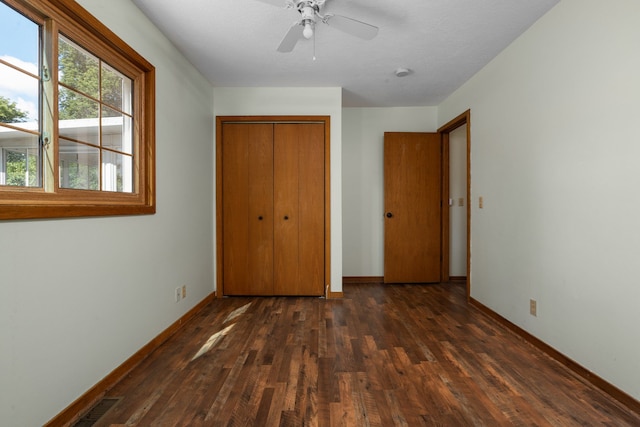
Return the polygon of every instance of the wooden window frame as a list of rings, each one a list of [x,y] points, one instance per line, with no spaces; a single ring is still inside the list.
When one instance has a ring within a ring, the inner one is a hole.
[[[95,216],[150,214],[156,213],[155,186],[155,67],[151,64],[82,7],[73,0],[1,0],[7,5],[15,9],[43,27],[42,67],[51,77],[49,83],[43,82],[43,100],[41,109],[46,109],[47,98],[53,101],[49,104],[58,105],[57,46],[57,34],[62,33],[133,80],[134,158],[133,167],[134,193],[80,190],[60,188],[59,181],[58,146],[58,112],[56,107],[50,115],[42,114],[42,133],[51,136],[51,142],[42,144],[42,184],[41,188],[0,186],[0,219],[20,219]]]

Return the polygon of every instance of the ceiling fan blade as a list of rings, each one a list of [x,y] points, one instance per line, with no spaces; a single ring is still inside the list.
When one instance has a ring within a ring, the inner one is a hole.
[[[378,34],[378,27],[354,19],[339,15],[327,15],[323,21],[330,26],[354,36],[367,40],[373,39]]]
[[[295,46],[298,40],[303,37],[303,33],[304,27],[299,23],[295,23],[288,31],[282,40],[280,44],[277,49],[277,51],[285,53],[287,52],[291,52]]]
[[[295,4],[292,0],[256,0],[258,1],[278,7],[285,8],[290,8],[296,5]]]

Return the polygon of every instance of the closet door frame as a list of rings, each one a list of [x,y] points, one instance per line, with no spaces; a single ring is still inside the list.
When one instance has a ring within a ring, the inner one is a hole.
[[[223,239],[223,195],[222,178],[223,174],[222,153],[223,124],[228,123],[310,123],[322,123],[324,127],[324,234],[324,285],[325,297],[330,298],[331,294],[329,287],[329,283],[331,275],[330,266],[330,230],[330,144],[330,116],[216,116],[216,275],[217,283],[216,296],[221,299],[224,295],[224,273],[223,268],[224,264]]]

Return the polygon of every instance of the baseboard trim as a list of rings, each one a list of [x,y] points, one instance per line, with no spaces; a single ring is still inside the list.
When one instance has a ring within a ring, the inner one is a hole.
[[[381,276],[343,276],[343,284],[380,284],[384,283],[384,278]]]
[[[449,279],[449,281],[462,282],[466,282],[467,278],[466,276],[450,276]]]
[[[640,414],[640,402],[631,396],[597,375],[587,369],[538,338],[534,336],[478,301],[470,297],[470,304],[489,317],[501,324],[520,337],[548,355],[569,369],[606,393],[636,413]]]
[[[66,426],[76,421],[88,410],[101,399],[102,399],[107,392],[156,349],[166,341],[200,311],[216,298],[216,292],[214,291],[162,332],[110,373],[104,378],[44,425],[43,427]]]
[[[343,292],[339,292],[329,291],[326,296],[327,299],[340,299],[344,297],[344,296]]]

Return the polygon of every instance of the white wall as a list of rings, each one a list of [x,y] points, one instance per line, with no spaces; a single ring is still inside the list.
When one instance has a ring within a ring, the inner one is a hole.
[[[330,158],[331,248],[331,279],[330,288],[332,292],[342,292],[342,203],[341,149],[342,145],[342,89],[335,88],[214,88],[214,108],[215,116],[288,115],[319,115],[330,116]]]
[[[343,276],[383,276],[384,259],[383,254],[384,236],[383,153],[384,132],[437,132],[437,107],[407,107],[405,108],[343,108],[343,144],[342,148],[343,204],[342,210],[344,231],[343,236]]]
[[[637,123],[640,116],[640,2],[633,0],[563,0],[507,49],[440,106],[439,119],[442,124],[471,108],[472,178],[472,293],[473,297],[627,393],[640,400],[640,342],[637,331],[640,319],[637,267],[640,254],[640,166],[640,140]],[[538,300],[538,317],[529,316],[529,298]],[[478,209],[477,197],[484,196],[484,209]]]
[[[79,2],[156,66],[157,75],[157,215],[144,216],[0,222],[0,426],[37,426],[49,420],[196,304],[213,291],[213,176],[211,165],[213,160],[212,133],[213,101],[211,87],[142,14],[129,0],[80,0]],[[174,302],[174,288],[182,284],[188,285],[188,297],[179,303]]]
[[[450,268],[449,275],[456,277],[466,277],[467,275],[467,198],[467,125],[465,124],[450,132],[449,137],[449,154],[450,158],[449,183],[449,198],[453,199],[453,204],[450,208],[450,228],[449,232],[450,238]]]

